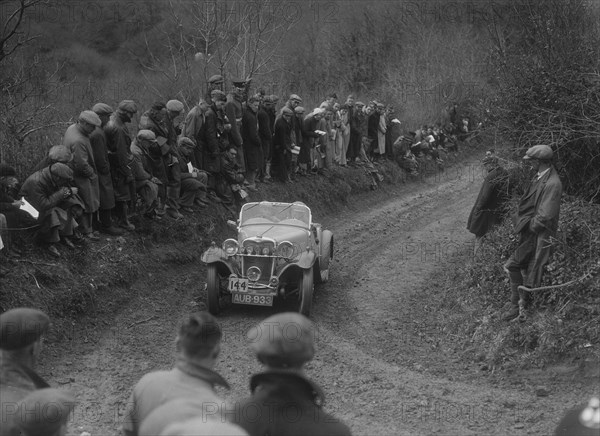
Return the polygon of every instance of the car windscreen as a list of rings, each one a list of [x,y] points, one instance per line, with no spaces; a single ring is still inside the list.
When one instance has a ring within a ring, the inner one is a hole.
[[[244,204],[240,216],[240,226],[260,224],[285,224],[297,226],[305,228],[309,228],[311,219],[310,210],[306,205],[285,203],[272,203],[263,202],[257,203]]]

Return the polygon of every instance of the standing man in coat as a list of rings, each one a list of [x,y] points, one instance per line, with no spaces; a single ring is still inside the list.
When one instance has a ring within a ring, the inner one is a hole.
[[[208,88],[204,98],[204,99],[209,107],[213,104],[211,93],[215,90],[223,91],[223,85],[224,81],[223,76],[217,74],[212,76],[208,80]]]
[[[256,192],[256,178],[259,170],[263,165],[263,156],[262,143],[259,134],[259,125],[257,115],[259,107],[259,97],[253,96],[249,98],[246,109],[243,113],[242,119],[241,132],[242,139],[246,161],[246,175],[245,177],[248,182],[247,189],[252,192]]]
[[[98,103],[91,109],[97,114],[101,121],[101,125],[94,130],[90,136],[90,142],[98,175],[99,195],[99,208],[98,213],[99,231],[112,236],[118,236],[123,234],[123,230],[113,225],[112,220],[112,210],[115,206],[115,199],[110,166],[108,155],[107,140],[104,128],[108,122],[113,111],[111,107],[103,103]]]
[[[181,137],[186,137],[192,140],[196,146],[195,146],[194,151],[191,157],[191,161],[194,167],[203,170],[202,149],[200,139],[201,130],[205,120],[205,114],[211,105],[208,104],[206,99],[200,99],[197,105],[192,108],[188,113],[184,121],[184,125],[182,129]]]
[[[224,108],[225,113],[231,124],[230,140],[238,149],[238,153],[237,157],[240,168],[246,172],[245,159],[243,145],[243,139],[241,134],[242,120],[244,110],[243,105],[244,94],[246,87],[246,80],[232,80],[233,91],[227,95],[227,101]]]
[[[301,314],[288,312],[271,316],[249,331],[248,338],[258,359],[264,366],[264,371],[252,376],[250,382],[251,396],[237,404],[234,413],[228,413],[227,418],[245,429],[250,436],[277,435],[350,436],[350,430],[345,424],[323,410],[324,396],[322,389],[306,376],[302,367],[314,357],[314,327],[311,321]],[[294,411],[292,421],[290,411]]]
[[[128,219],[129,203],[136,200],[134,179],[132,171],[133,165],[133,157],[130,150],[130,146],[132,141],[127,125],[130,122],[137,111],[137,106],[133,100],[124,100],[119,103],[117,111],[113,113],[105,128],[108,149],[116,203],[115,210],[119,226],[127,230],[131,231],[135,230],[135,226]]]
[[[97,171],[91,144],[89,137],[95,129],[101,125],[101,120],[95,112],[88,110],[81,112],[78,122],[68,127],[63,140],[63,145],[71,151],[73,158],[70,165],[73,170],[74,180],[75,186],[79,189],[79,194],[84,204],[84,210],[79,219],[79,228],[81,233],[87,238],[95,241],[99,240],[98,236],[94,235],[92,227],[92,217],[97,211],[99,207],[99,188]]]
[[[223,92],[216,90],[212,93],[213,105],[205,112],[205,120],[199,136],[203,154],[204,170],[209,174],[208,183],[208,189],[210,192],[210,199],[216,202],[221,202],[218,189],[220,185],[221,156],[227,146],[227,139],[228,133],[225,128],[225,122],[223,110],[227,102],[227,97]]]
[[[271,181],[270,166],[271,168],[272,140],[272,128],[271,119],[268,111],[268,107],[273,105],[270,96],[265,96],[258,110],[257,115],[259,134],[262,146],[263,158],[263,163],[262,167],[259,171],[259,180],[262,182],[267,181],[267,182]]]
[[[558,226],[562,188],[562,184],[555,169],[552,164],[553,152],[549,145],[537,145],[528,149],[523,159],[529,162],[533,170],[537,172],[528,189],[520,200],[515,221],[515,232],[519,234],[519,246],[504,265],[505,272],[509,275],[511,287],[511,309],[504,314],[504,320],[510,320],[517,317],[524,320],[526,311],[530,306],[532,297],[528,289],[540,286],[544,266],[548,262],[551,251],[551,239],[556,233]]]
[[[506,212],[506,205],[509,198],[508,191],[508,173],[499,163],[498,159],[492,152],[488,151],[482,162],[487,172],[476,201],[469,216],[467,224],[467,229],[479,239],[485,235],[492,227],[500,223],[503,219]]]
[[[286,183],[290,182],[289,173],[291,166],[292,138],[293,132],[292,117],[294,117],[294,113],[292,109],[285,107],[282,110],[281,116],[276,119],[273,140],[273,149],[272,168],[275,173],[275,177],[281,182]]]
[[[40,357],[42,351],[43,337],[49,329],[50,319],[46,314],[36,309],[28,308],[17,308],[6,311],[0,315],[0,436],[8,436],[19,435],[19,425],[21,416],[18,412],[17,403],[36,390],[50,387],[35,371],[35,367]]]

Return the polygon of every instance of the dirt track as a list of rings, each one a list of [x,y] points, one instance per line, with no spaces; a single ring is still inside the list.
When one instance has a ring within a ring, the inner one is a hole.
[[[365,200],[336,217],[319,220],[335,234],[335,257],[328,284],[317,287],[312,317],[318,328],[317,356],[307,368],[307,374],[322,386],[326,395],[326,409],[345,421],[356,435],[477,434],[549,434],[566,407],[559,395],[538,399],[528,383],[516,385],[490,378],[475,365],[466,365],[448,350],[435,326],[422,323],[429,306],[415,303],[415,294],[428,291],[429,277],[441,268],[452,268],[472,252],[473,237],[463,228],[480,184],[480,177],[471,173],[472,166],[465,165],[422,182],[400,188],[396,197],[381,203]],[[88,431],[93,435],[118,435],[119,420],[132,387],[144,373],[171,366],[175,326],[180,316],[197,308],[205,270],[201,265],[145,271],[135,285],[142,296],[112,315],[95,317],[88,325],[74,326],[74,340],[51,349],[49,360],[40,370],[53,384],[71,388],[82,402],[75,415],[70,435]],[[260,368],[248,348],[245,335],[249,328],[275,311],[271,308],[234,306],[220,316],[224,333],[223,354],[217,369],[232,385],[232,391],[221,393],[231,400],[248,395],[248,377]],[[573,398],[575,389],[564,394]]]

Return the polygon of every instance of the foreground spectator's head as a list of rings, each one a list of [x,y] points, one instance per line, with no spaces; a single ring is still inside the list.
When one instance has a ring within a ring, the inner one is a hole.
[[[209,312],[199,312],[189,315],[180,325],[176,341],[176,348],[180,356],[186,360],[193,361],[202,366],[209,367],[213,367],[220,352],[220,344],[222,336],[222,331],[216,319]]]
[[[240,427],[234,424],[215,419],[207,419],[203,417],[199,417],[190,420],[169,425],[159,436],[248,436],[248,433]]]
[[[258,359],[262,363],[270,370],[280,370],[301,371],[304,364],[312,359],[314,355],[314,327],[311,321],[303,315],[292,312],[287,312],[274,315],[264,320],[260,324],[249,331],[247,336]]]
[[[597,436],[600,432],[600,399],[597,397],[592,397],[588,403],[574,408],[568,411],[562,419],[555,430],[554,436]]]
[[[6,189],[14,188],[17,186],[18,182],[15,169],[11,166],[5,163],[0,163],[0,187]]]
[[[50,321],[49,317],[43,312],[39,310],[30,308],[17,308],[6,311],[0,315],[0,348],[3,353],[11,354],[18,360],[32,365],[36,363],[42,350],[43,338],[49,329]]]
[[[67,425],[70,417],[76,404],[75,398],[68,392],[52,388],[42,388],[34,391],[27,395],[23,400],[19,402],[17,410],[17,424],[22,436],[65,436],[67,433]]]

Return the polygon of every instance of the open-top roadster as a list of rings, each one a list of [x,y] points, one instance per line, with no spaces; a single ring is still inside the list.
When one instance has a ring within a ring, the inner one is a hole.
[[[314,282],[323,283],[328,280],[330,260],[333,256],[333,236],[331,231],[322,229],[321,225],[313,222],[310,208],[300,202],[290,203],[268,202],[264,201],[243,204],[237,224],[238,239],[226,239],[220,248],[214,242],[202,256],[202,261],[207,264],[207,298],[209,311],[215,315],[222,309],[221,298],[231,294],[231,303],[249,305],[272,306],[276,298],[283,299],[297,303],[298,311],[308,316],[312,305]]]

